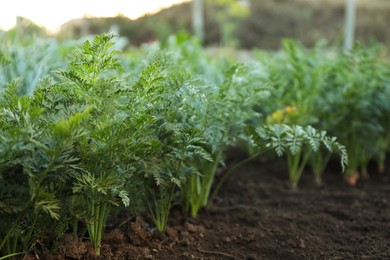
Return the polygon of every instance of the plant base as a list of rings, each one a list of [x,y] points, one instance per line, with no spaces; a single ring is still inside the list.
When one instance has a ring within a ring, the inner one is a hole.
[[[349,185],[350,186],[356,186],[357,183],[359,179],[359,173],[356,173],[348,175],[344,178],[345,183]]]

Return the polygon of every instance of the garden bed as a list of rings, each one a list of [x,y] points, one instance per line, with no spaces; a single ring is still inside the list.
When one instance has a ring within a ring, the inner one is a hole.
[[[333,59],[319,49],[309,52],[292,40],[284,41],[284,57],[257,53],[265,65],[255,63],[245,64],[225,61],[212,65],[197,42],[173,42],[169,50],[150,52],[147,61],[130,52],[131,62],[112,48],[114,35],[101,34],[86,42],[75,54],[67,69],[54,72],[54,76],[43,79],[31,95],[20,95],[21,82],[11,79],[0,95],[0,166],[0,260],[13,257],[40,259],[212,259],[376,258],[386,258],[389,238],[388,173],[373,175],[350,188],[343,181],[342,169],[349,178],[359,171],[365,177],[377,170],[368,162],[375,162],[382,170],[390,146],[389,65],[383,62],[378,50],[365,50],[358,46],[349,54],[341,54]],[[242,166],[247,156],[227,147],[240,147],[258,161]],[[323,187],[315,186],[328,164]],[[0,61],[5,67],[9,61],[5,55]]]
[[[372,169],[370,179],[360,181],[356,187],[350,187],[345,184],[336,162],[330,165],[325,174],[323,187],[315,187],[311,173],[305,172],[297,190],[292,190],[289,185],[285,166],[278,161],[268,161],[264,160],[255,161],[242,168],[225,183],[211,208],[201,212],[196,219],[184,217],[178,208],[173,208],[166,233],[162,235],[154,231],[151,219],[147,216],[131,216],[119,213],[120,219],[110,220],[103,239],[101,256],[97,258],[87,239],[81,241],[66,234],[58,248],[59,254],[54,256],[46,249],[44,244],[36,244],[36,253],[43,259],[262,259],[386,259],[390,257],[390,179],[389,172],[379,175]]]

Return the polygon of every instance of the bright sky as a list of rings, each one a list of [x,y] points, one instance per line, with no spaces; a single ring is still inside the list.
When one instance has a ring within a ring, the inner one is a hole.
[[[14,26],[17,16],[25,17],[31,20],[37,24],[45,27],[52,31],[56,30],[64,23],[75,18],[80,18],[84,16],[114,16],[122,14],[131,18],[136,18],[146,13],[152,13],[171,5],[190,0],[0,0],[0,28],[4,29],[8,29]]]

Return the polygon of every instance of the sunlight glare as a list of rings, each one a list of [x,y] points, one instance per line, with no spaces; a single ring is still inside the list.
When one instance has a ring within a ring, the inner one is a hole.
[[[50,31],[57,31],[61,25],[72,19],[86,17],[107,17],[114,16],[121,14],[132,19],[137,18],[147,13],[152,13],[169,6],[190,0],[147,0],[145,1],[131,0],[54,0],[50,1],[44,0],[13,0],[2,6],[0,10],[0,28],[7,30],[14,26],[16,21],[17,16],[25,17],[31,20],[38,25],[46,27]]]

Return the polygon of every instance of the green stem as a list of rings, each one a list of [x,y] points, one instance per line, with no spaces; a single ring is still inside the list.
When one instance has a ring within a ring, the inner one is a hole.
[[[300,152],[296,154],[293,155],[289,152],[287,152],[287,162],[288,166],[289,180],[293,187],[296,187],[295,179],[296,173],[296,163],[297,159],[296,159],[297,157],[299,161]]]
[[[15,252],[17,251],[17,247],[20,234],[21,233],[17,232],[16,235],[13,240],[12,251],[8,251],[11,252]],[[24,250],[25,248],[27,251],[28,246],[25,246]]]
[[[386,153],[384,152],[380,152],[380,153],[377,159],[378,168],[378,172],[381,173],[383,173],[385,169],[385,163]]]
[[[104,197],[97,192],[95,192],[94,196],[90,203],[90,210],[92,214],[92,222],[88,223],[87,221],[87,227],[91,243],[95,249],[96,255],[100,255],[101,242],[105,227],[105,225],[110,209],[108,203],[104,202]]]
[[[32,237],[33,231],[35,230],[36,222],[37,224],[38,214],[35,214],[35,216],[32,224],[30,225],[29,230],[26,236],[27,239],[27,243],[29,243]],[[27,247],[28,249],[28,245],[24,245],[26,249]],[[15,248],[14,249],[15,251]]]
[[[186,199],[189,200],[191,211],[191,216],[196,217],[198,213],[201,208],[207,206],[209,199],[211,189],[214,179],[218,165],[222,156],[222,150],[219,150],[216,154],[213,162],[210,168],[208,168],[202,176],[193,176],[193,178],[190,178],[190,184],[192,192]]]
[[[326,167],[331,157],[331,153],[330,152],[318,151],[316,153],[312,153],[312,161],[311,159],[312,165],[311,163],[313,171],[316,178],[321,178]],[[326,153],[325,155],[323,154]]]
[[[13,253],[0,257],[0,260],[6,259],[12,257],[24,254],[27,252],[16,252],[18,253]]]
[[[153,208],[148,198],[146,199],[146,203],[154,221],[157,229],[162,233],[165,231],[168,218],[174,195],[175,189],[175,185],[171,184],[173,185],[169,188],[169,192],[161,189],[159,191],[161,196],[158,200],[156,195],[154,191],[148,189],[148,192],[152,198],[152,199],[154,206]]]
[[[358,171],[360,156],[361,152],[360,151],[360,147],[358,144],[358,140],[356,136],[356,131],[353,131],[351,134],[351,139],[349,140],[350,142],[348,147],[348,159],[349,161],[346,172],[347,175],[353,175],[357,173]]]
[[[12,225],[5,236],[0,245],[0,251],[5,246],[6,246],[6,250],[8,253],[12,252],[16,252],[19,239],[20,232],[16,232],[11,243],[11,237],[14,232],[14,231],[21,219],[24,215],[25,213],[22,212],[13,223]],[[33,221],[32,225],[30,225],[29,230],[25,237],[27,238],[26,241],[28,242],[31,240],[32,234],[35,228],[36,223],[38,218],[38,215],[36,214]],[[26,249],[28,248],[28,245],[23,245],[25,250]]]
[[[360,166],[361,168],[361,173],[363,178],[367,178],[369,177],[368,168],[369,158],[363,158],[362,157]]]
[[[147,194],[146,197],[146,203],[148,207],[149,211],[152,216],[152,218],[156,223],[156,216],[154,212],[154,210],[150,203],[148,196]],[[153,197],[153,199],[151,200],[155,201],[155,197],[151,190],[147,187],[146,182],[145,184],[145,193],[148,194],[152,195]],[[156,225],[157,227],[157,224]]]
[[[155,219],[156,225],[158,230],[162,233],[165,231],[172,202],[174,194],[175,188],[173,184],[171,188],[167,193],[168,195],[166,198],[164,193],[160,201],[155,201],[156,205],[155,210],[156,208],[156,216],[158,216],[156,220]],[[165,191],[160,191],[163,192]]]
[[[299,169],[299,179],[302,174],[305,167],[309,159],[311,154],[312,154],[312,150],[310,148],[309,151],[305,152],[304,153],[303,160],[301,162],[298,171]]]
[[[231,167],[222,177],[214,189],[209,198],[209,202],[207,206],[208,207],[210,207],[212,202],[216,196],[218,192],[227,179],[233,174],[235,170],[256,158],[262,154],[266,152],[267,151],[261,151],[251,156],[246,159],[239,162]]]
[[[9,248],[9,240],[15,228],[15,224],[13,224],[9,229],[7,233],[2,241],[0,245],[0,250],[4,247],[7,242],[8,246]],[[6,249],[9,251],[10,251],[10,248]],[[20,222],[19,221],[18,219],[16,223]]]
[[[210,170],[206,175],[203,183],[205,183],[205,185],[203,189],[202,188],[201,199],[202,197],[200,206],[202,207],[206,206],[208,202],[209,196],[214,179],[218,165],[222,156],[222,149],[218,151],[218,152],[212,166]]]
[[[305,166],[311,154],[311,150],[305,153],[304,154],[301,148],[296,154],[292,155],[292,154],[288,152],[287,154],[287,158],[289,171],[289,176],[290,182],[293,188],[296,188],[297,186]],[[303,157],[302,159],[302,155],[303,153]]]

